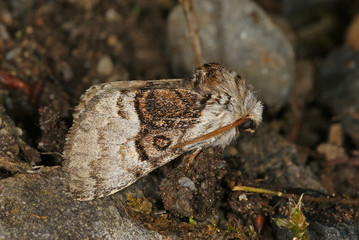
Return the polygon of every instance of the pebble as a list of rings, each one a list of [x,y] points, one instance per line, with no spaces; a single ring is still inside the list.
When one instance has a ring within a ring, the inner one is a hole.
[[[239,73],[251,83],[258,91],[260,96],[267,105],[273,110],[277,110],[285,104],[290,96],[294,80],[294,53],[293,48],[282,32],[259,6],[253,2],[248,0],[229,0],[225,1],[215,0],[204,1],[194,0],[194,6],[199,24],[199,33],[201,38],[203,51],[203,57],[206,62],[214,61],[222,64],[226,67]],[[191,76],[191,70],[195,67],[193,50],[189,40],[187,28],[182,9],[178,6],[171,12],[167,24],[167,45],[173,73],[178,77]]]
[[[10,36],[5,25],[4,24],[0,24],[0,41],[6,41],[10,39]]]
[[[181,177],[178,181],[179,184],[184,187],[188,187],[190,190],[195,191],[196,189],[196,188],[192,180],[187,177]]]
[[[3,24],[4,23],[6,25],[11,25],[13,23],[13,19],[11,13],[6,9],[1,9],[0,16],[0,18]]]
[[[7,52],[5,57],[7,61],[8,60],[9,61],[13,59],[18,55],[20,54],[22,50],[20,49],[22,48],[15,48]]]
[[[111,74],[112,73],[114,68],[113,63],[110,57],[111,56],[106,55],[102,57],[101,57],[97,65],[97,73],[100,75],[106,76]]]
[[[357,116],[359,111],[359,52],[347,47],[342,47],[331,52],[319,70],[319,77],[317,86],[318,88],[319,96],[318,94],[319,101],[322,105],[330,110],[332,114],[340,119],[343,125],[345,133],[349,135],[355,144],[359,147],[359,120]]]
[[[123,42],[118,39],[116,35],[110,35],[107,39],[107,45],[113,49],[113,53],[117,55],[120,55],[122,50],[124,49],[124,45]]]
[[[106,21],[109,22],[115,22],[119,20],[120,19],[120,15],[115,9],[111,8],[107,10],[105,14]]]

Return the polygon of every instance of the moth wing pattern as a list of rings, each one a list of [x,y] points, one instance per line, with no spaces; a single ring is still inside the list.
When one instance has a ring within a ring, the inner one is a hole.
[[[183,88],[192,89],[192,82],[184,79],[163,79],[161,80],[146,80],[140,81],[142,80],[130,81],[120,81],[108,83],[104,83],[91,86],[86,92],[86,93],[81,96],[80,101],[75,111],[74,116],[74,120],[77,120],[77,117],[82,111],[87,109],[87,104],[91,101],[93,97],[101,95],[104,91],[112,91],[110,92],[117,91],[125,90],[144,89],[164,89]]]
[[[82,95],[74,114],[74,122],[67,136],[63,154],[64,158],[64,169],[69,175],[68,182],[70,190],[78,200],[90,200],[96,197],[107,196],[124,188],[148,173],[186,152],[209,146],[226,146],[238,136],[239,130],[235,127],[246,121],[251,120],[247,127],[257,126],[261,123],[263,107],[262,103],[256,99],[253,89],[246,86],[245,81],[236,73],[228,70],[215,63],[208,63],[194,70],[194,75],[191,80],[177,79],[168,79],[148,81],[137,81],[115,82],[96,85],[88,89],[86,93]]]
[[[181,79],[154,83],[152,81],[118,82],[96,85],[92,87],[83,95],[74,115],[74,123],[69,131],[64,149],[64,169],[69,175],[69,182],[70,192],[80,200],[87,200],[108,195],[118,191],[129,185],[156,168],[184,153],[180,150],[172,150],[170,149],[181,141],[187,129],[198,123],[198,119],[204,106],[201,102],[202,96],[196,92],[185,89],[185,85]]]

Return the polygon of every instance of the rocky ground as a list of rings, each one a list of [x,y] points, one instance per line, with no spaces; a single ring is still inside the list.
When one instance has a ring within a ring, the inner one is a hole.
[[[66,134],[72,123],[72,114],[80,96],[91,85],[110,81],[158,79],[191,77],[190,71],[195,67],[193,54],[182,13],[175,0],[119,0],[115,1],[81,0],[26,0],[0,1],[0,239],[233,239],[290,239],[294,236],[313,239],[358,239],[359,233],[359,30],[359,5],[350,1],[288,1],[210,0],[195,1],[204,60],[216,61],[236,71],[253,84],[265,106],[264,121],[254,135],[244,134],[222,153],[222,149],[207,149],[201,152],[186,170],[188,156],[181,157],[156,170],[122,191],[107,197],[84,202],[74,200],[67,190],[67,177],[62,168],[62,153]]]

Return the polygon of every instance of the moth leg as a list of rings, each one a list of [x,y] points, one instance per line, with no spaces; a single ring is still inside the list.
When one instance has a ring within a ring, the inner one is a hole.
[[[197,149],[196,150],[193,154],[188,161],[188,163],[186,165],[186,170],[188,170],[190,164],[194,159],[200,152],[200,151],[204,148],[200,147]]]

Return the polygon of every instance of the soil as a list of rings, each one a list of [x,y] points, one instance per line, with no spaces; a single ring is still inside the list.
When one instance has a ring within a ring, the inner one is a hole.
[[[162,79],[172,77],[164,46],[166,18],[173,7],[178,3],[174,0],[126,0],[110,1],[88,0],[28,1],[23,5],[15,1],[0,1],[0,101],[5,108],[2,125],[7,114],[14,124],[8,127],[22,133],[7,132],[1,136],[0,178],[9,178],[36,165],[49,166],[62,166],[61,154],[67,130],[72,125],[72,113],[81,94],[91,85],[109,81],[139,79]],[[152,213],[135,214],[137,220],[164,234],[170,232],[182,237],[195,238],[237,238],[246,239],[263,237],[272,238],[268,216],[277,213],[288,213],[287,204],[289,197],[279,198],[264,194],[234,192],[230,189],[235,185],[242,185],[279,190],[285,190],[283,185],[269,185],[265,183],[264,174],[240,174],[246,164],[234,161],[224,162],[219,149],[210,149],[201,153],[187,171],[185,167],[187,158],[179,159],[152,174],[165,176],[158,190],[163,197],[151,203]],[[358,205],[354,200],[345,202],[340,196],[346,195],[350,200],[359,198],[359,177],[358,160],[359,154],[355,155],[355,144],[346,138],[342,146],[346,152],[353,152],[351,159],[336,163],[328,163],[323,156],[316,151],[316,146],[326,142],[331,120],[328,113],[310,99],[298,105],[305,111],[298,115],[291,103],[275,114],[267,114],[264,119],[272,129],[297,145],[298,154],[306,154],[302,164],[310,168],[328,191],[315,196],[306,188],[290,196],[296,203],[303,192],[308,197],[302,210],[310,215],[320,216],[324,214],[338,222],[347,221],[359,222]],[[302,57],[317,64],[323,60],[323,53],[318,50],[315,55],[303,53]],[[170,217],[159,224],[153,212],[168,210]],[[335,193],[338,197],[327,200],[330,193]],[[275,1],[270,1],[277,12]],[[334,48],[338,43],[332,43],[329,47]],[[246,197],[245,203],[237,200]],[[12,154],[4,155],[5,149]],[[128,207],[136,209],[136,204]]]

